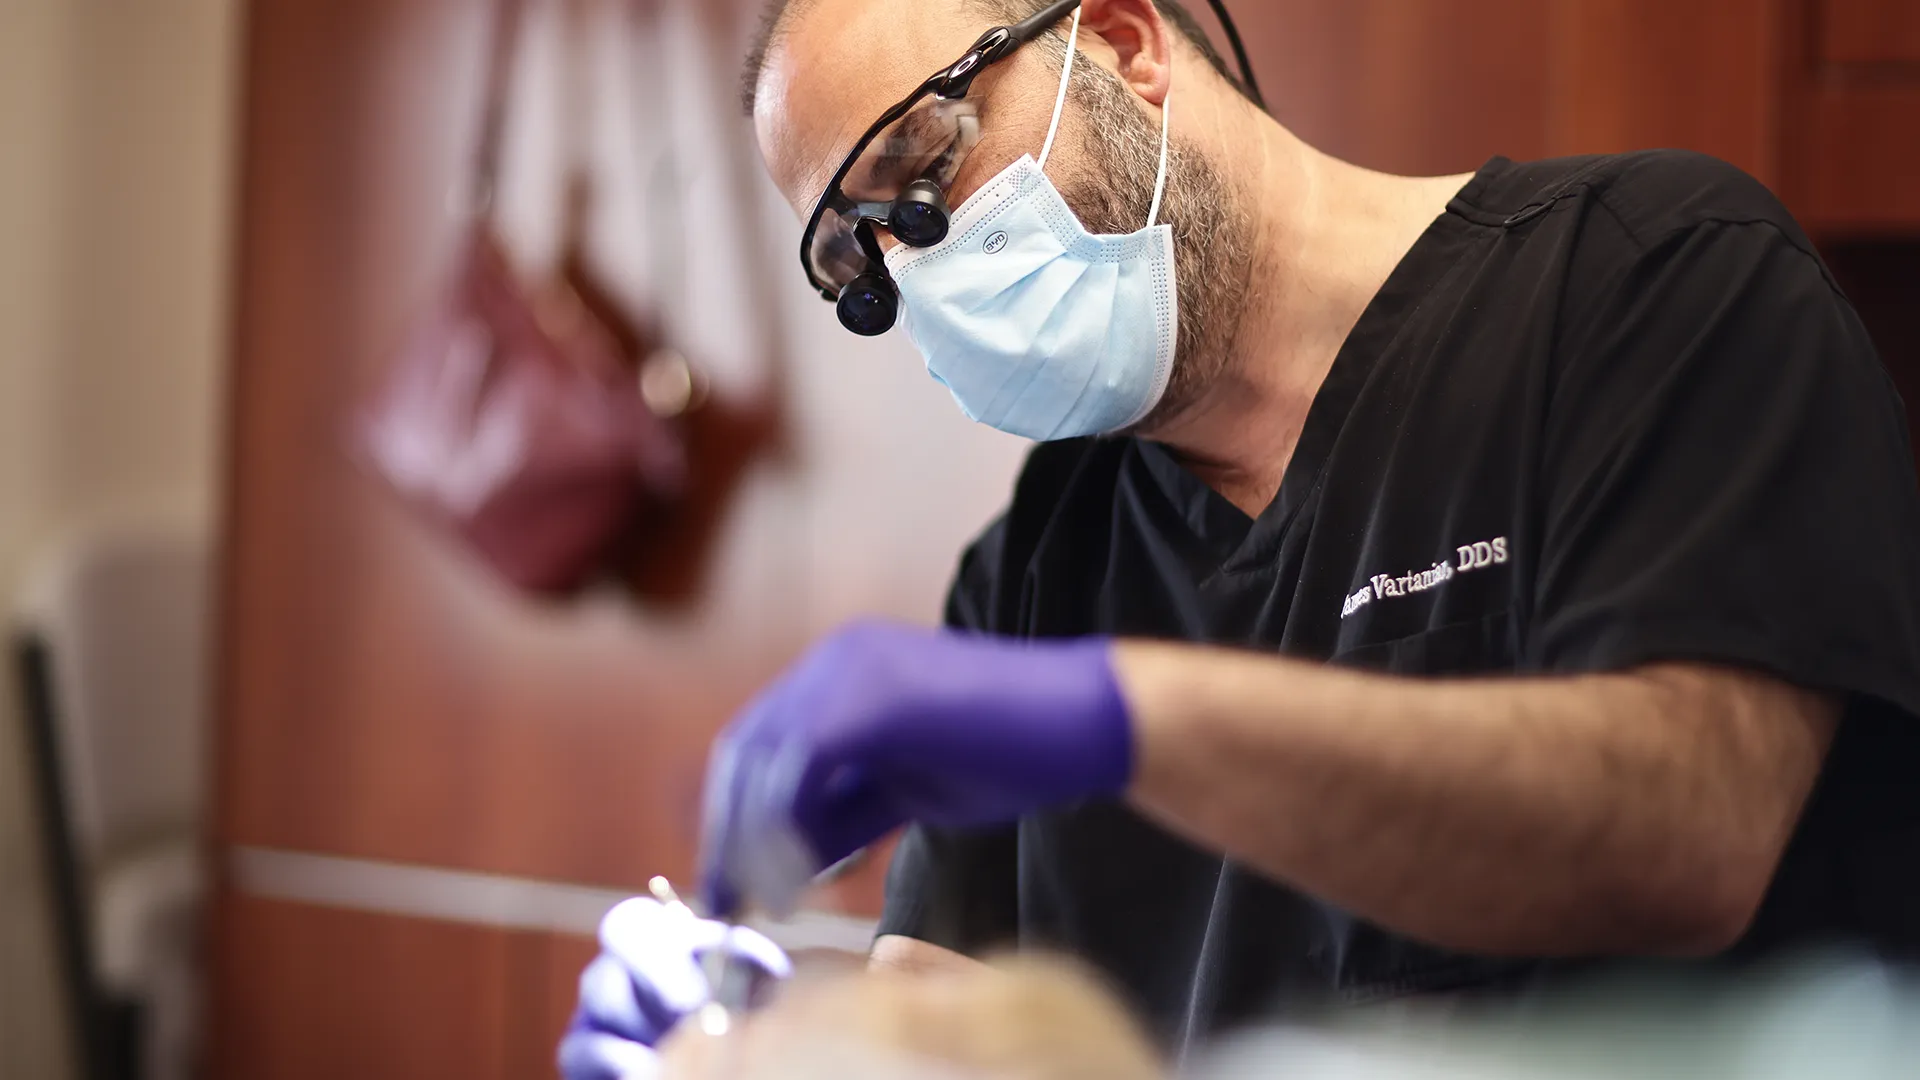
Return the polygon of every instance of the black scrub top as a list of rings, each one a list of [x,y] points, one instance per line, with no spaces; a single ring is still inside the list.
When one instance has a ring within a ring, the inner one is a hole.
[[[1845,695],[1847,710],[1825,769],[1758,919],[1731,957],[1838,937],[1910,953],[1920,935],[1920,504],[1903,408],[1862,326],[1799,227],[1760,183],[1703,155],[1663,152],[1484,166],[1417,242],[1358,321],[1316,397],[1275,501],[1251,520],[1153,443],[1129,438],[1071,440],[1035,446],[1004,514],[964,555],[948,604],[951,625],[1023,638],[1105,634],[1204,641],[1410,677],[1608,672],[1658,660],[1712,660]],[[1033,816],[1006,828],[964,833],[911,828],[893,860],[881,929],[975,954],[1008,946],[1063,949],[1097,965],[1174,1049],[1227,1026],[1313,1006],[1474,987],[1538,985],[1574,965],[1454,954],[1410,940],[1271,880],[1155,826],[1121,804],[1100,801]]]

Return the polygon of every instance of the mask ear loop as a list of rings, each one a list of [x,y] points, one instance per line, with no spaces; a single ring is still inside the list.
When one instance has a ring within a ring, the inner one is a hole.
[[[1169,148],[1170,124],[1171,86],[1162,105],[1162,132],[1159,169],[1154,193],[1146,228],[1151,229],[1158,223],[1158,219],[1169,171],[1170,152]]]
[[[1058,133],[1070,84],[1070,76],[1077,49],[1077,36],[1083,10],[1075,8],[1066,49],[1066,57],[1049,129],[1037,165],[1044,172]],[[1162,106],[1162,125],[1160,155],[1154,194],[1146,227],[1150,229],[1157,224],[1167,179],[1170,154],[1170,122],[1171,88]]]
[[[1081,9],[1076,6],[1066,48],[1066,57],[1060,84],[1047,136],[1037,165],[1043,174],[1058,132],[1069,87],[1070,75],[1077,48],[1077,35],[1081,20]]]

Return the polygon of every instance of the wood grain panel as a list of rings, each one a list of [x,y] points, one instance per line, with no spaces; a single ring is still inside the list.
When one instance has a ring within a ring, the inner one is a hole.
[[[595,951],[591,939],[470,927],[284,903],[228,894],[220,897],[212,1075],[229,1080],[419,1080],[424,1077],[459,1077],[465,1080],[543,1080],[554,1075],[554,1050],[572,1012],[579,972]]]
[[[224,841],[641,889],[650,874],[688,875],[704,751],[714,729],[825,625],[876,598],[822,593],[823,581],[881,582],[880,604],[930,618],[957,547],[1005,493],[1005,468],[953,454],[926,492],[945,507],[977,505],[978,519],[937,537],[926,530],[951,512],[920,515],[896,505],[908,527],[879,531],[846,514],[835,532],[858,540],[815,548],[808,541],[821,505],[887,502],[870,484],[875,444],[928,444],[928,409],[951,410],[928,393],[920,410],[896,406],[856,439],[843,403],[872,388],[879,371],[821,356],[843,396],[798,419],[800,439],[832,427],[842,440],[805,465],[760,462],[717,540],[710,591],[671,612],[645,612],[608,597],[566,607],[529,602],[500,590],[461,551],[421,528],[348,459],[343,439],[355,405],[383,376],[394,346],[447,271],[458,224],[443,208],[460,175],[471,132],[488,5],[461,0],[344,0],[330,4],[255,4],[250,22],[243,219],[231,462],[218,826]],[[878,867],[845,885],[841,894],[866,914],[878,905]]]
[[[1348,161],[1391,172],[1434,175],[1472,170],[1496,153],[1522,159],[1549,154],[1550,60],[1543,51],[1550,24],[1549,5],[1530,0],[1346,0],[1274,0],[1231,4],[1274,115],[1309,143]]]
[[[1806,128],[1801,137],[1805,149],[1794,162],[1800,173],[1801,198],[1793,207],[1811,231],[1834,237],[1879,235],[1920,236],[1920,81],[1892,83],[1821,80],[1808,87],[1802,111]]]
[[[1905,404],[1916,457],[1916,467],[1920,469],[1920,238],[1903,242],[1880,240],[1828,244],[1821,252],[1869,330]]]
[[[1818,56],[1825,62],[1833,64],[1909,64],[1920,66],[1920,4],[1910,0],[1817,0],[1819,16],[1818,29]]]
[[[1920,433],[1920,240],[1894,241],[1880,240],[1824,243],[1821,254],[1869,330],[1906,406],[1911,430]],[[1916,465],[1920,467],[1920,437],[1914,438]]]
[[[1544,61],[1555,68],[1552,153],[1606,153],[1660,147],[1693,149],[1728,160],[1771,184],[1778,182],[1778,76],[1784,0],[1566,0],[1545,6],[1554,12],[1553,35]]]

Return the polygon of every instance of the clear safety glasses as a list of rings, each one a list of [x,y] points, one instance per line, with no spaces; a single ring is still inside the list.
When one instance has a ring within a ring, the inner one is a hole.
[[[988,30],[959,60],[925,80],[908,97],[888,110],[854,145],[815,208],[802,239],[801,258],[811,283],[837,307],[841,323],[855,333],[870,337],[888,331],[897,318],[898,294],[884,270],[884,258],[872,229],[884,226],[901,244],[930,248],[946,238],[950,215],[946,194],[980,134],[977,107],[965,99],[979,73],[1046,31],[1079,6],[1079,0],[1059,0],[1020,23]]]
[[[809,280],[825,299],[836,303],[840,321],[849,331],[869,337],[887,332],[897,320],[899,298],[873,229],[884,228],[899,242],[912,247],[931,247],[946,239],[951,215],[947,194],[965,159],[981,138],[978,109],[966,99],[978,74],[1047,31],[1079,7],[1079,0],[1058,0],[1017,24],[990,29],[957,61],[928,78],[907,97],[884,113],[853,146],[815,207],[802,238],[800,256]],[[1250,98],[1261,103],[1240,37],[1220,0],[1209,0],[1234,49]]]
[[[817,213],[808,247],[808,266],[816,285],[835,294],[867,269],[877,250],[861,226],[871,223],[886,227],[897,239],[912,246],[933,246],[946,236],[945,196],[980,135],[978,107],[965,99],[922,99],[866,145]]]

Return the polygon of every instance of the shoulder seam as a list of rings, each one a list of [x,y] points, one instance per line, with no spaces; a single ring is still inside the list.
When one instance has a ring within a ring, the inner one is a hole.
[[[1630,226],[1603,192],[1595,192],[1595,202],[1619,227],[1623,236],[1633,245],[1636,257],[1645,255],[1650,247],[1642,238],[1636,230]]]
[[[1673,236],[1707,224],[1742,225],[1757,224],[1770,226],[1794,247],[1807,254],[1816,254],[1797,242],[1781,228],[1778,222],[1768,217],[1755,216],[1703,215],[1669,227],[1647,236],[1629,224],[1619,208],[1614,205],[1614,192],[1606,188],[1590,188],[1596,200],[1635,242],[1643,248],[1649,248]]]
[[[1777,221],[1763,217],[1703,216],[1660,231],[1649,237],[1643,237],[1641,233],[1629,226],[1602,192],[1596,200],[1616,222],[1641,255],[1676,236],[1687,234],[1709,225],[1738,226],[1760,226],[1771,230],[1791,248],[1803,257],[1812,261],[1831,291],[1842,299],[1846,299],[1844,292],[1834,280],[1817,252],[1802,244]]]

